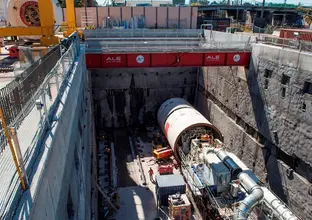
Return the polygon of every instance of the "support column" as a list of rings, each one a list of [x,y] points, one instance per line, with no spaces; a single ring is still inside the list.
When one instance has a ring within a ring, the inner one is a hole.
[[[53,10],[50,9],[53,8],[52,1],[40,0],[38,0],[38,4],[40,16],[40,20],[42,32],[42,36],[40,40],[42,45],[57,44],[59,43],[59,38],[55,36],[53,32],[55,28],[54,25],[55,25],[54,21],[54,17]],[[69,13],[68,12],[68,7],[67,10],[67,17]],[[68,16],[67,19],[69,19]]]
[[[68,25],[67,32],[67,36],[68,36],[74,32],[76,31],[76,23],[75,14],[74,1],[70,0],[66,0],[66,4],[67,18],[67,27]],[[46,3],[46,0],[42,0],[40,1],[45,1]]]
[[[263,18],[264,14],[265,0],[263,0],[262,4],[261,15],[260,17]]]
[[[2,124],[2,126],[4,130],[5,134],[7,138],[8,144],[10,148],[11,153],[13,158],[14,163],[19,177],[22,190],[26,190],[26,186],[24,181],[22,172],[19,165],[15,150],[12,143],[11,136],[8,129],[4,116],[2,109],[1,107],[0,109],[0,116]]]

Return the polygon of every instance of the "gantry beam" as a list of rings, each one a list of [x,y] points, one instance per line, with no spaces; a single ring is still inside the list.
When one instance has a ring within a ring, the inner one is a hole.
[[[42,45],[48,46],[52,44],[58,44],[59,42],[59,38],[57,38],[54,34],[55,24],[53,8],[52,0],[38,0],[38,1],[40,20],[41,27],[14,27],[0,28],[0,36],[42,36],[40,39]],[[72,2],[69,0],[67,0],[67,2]],[[67,13],[69,14],[73,13],[72,11],[71,13]]]
[[[67,22],[67,34],[69,35],[76,31],[76,25],[75,14],[74,1],[72,0],[66,0],[66,6]]]
[[[32,36],[43,35],[43,31],[42,31],[41,27],[6,27],[4,28],[0,28],[0,36],[4,37],[13,36]]]

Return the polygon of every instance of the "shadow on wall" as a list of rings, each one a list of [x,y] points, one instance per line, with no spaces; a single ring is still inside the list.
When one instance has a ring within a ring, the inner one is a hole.
[[[257,125],[257,129],[264,137],[265,135],[266,140],[262,149],[264,161],[266,169],[267,175],[266,181],[267,181],[270,187],[283,201],[287,203],[287,197],[283,189],[282,178],[279,170],[278,163],[276,156],[277,152],[276,146],[272,144],[273,140],[271,135],[270,128],[268,120],[266,113],[265,103],[261,94],[260,82],[258,80],[258,74],[256,68],[257,64],[253,63],[253,59],[251,59],[249,70],[250,71],[246,71],[247,76],[246,76],[254,114],[255,120]]]
[[[266,143],[264,143],[264,148],[261,148],[266,170],[263,172],[267,172],[267,176],[266,180],[271,188],[283,201],[287,202],[287,197],[283,189],[282,178],[279,170],[278,163],[276,156],[276,147],[272,143],[272,138],[270,134],[270,129],[267,117],[265,111],[265,104],[263,98],[262,100],[260,84],[257,79],[257,74],[255,71],[254,65],[251,60],[250,68],[248,72],[246,70],[246,75],[248,86],[249,93],[251,100],[255,119],[256,119],[258,133],[267,138]],[[214,94],[210,94],[210,92],[218,91],[218,82],[215,88],[208,88],[208,80],[216,80],[213,78],[205,78],[206,73],[198,75],[198,88],[197,90],[198,96],[196,105],[198,109],[200,109],[202,114],[206,116],[209,121],[213,122],[219,118],[214,119],[214,114],[211,114],[213,106],[209,105],[208,99],[217,106],[228,115],[228,117],[235,121],[237,125],[245,129],[243,124],[238,122],[243,120],[235,114],[229,114],[230,110],[216,98],[215,98]],[[241,149],[245,147],[245,134],[242,137],[242,146],[239,146]],[[230,137],[231,133],[228,131],[226,139],[233,139],[236,137]],[[235,153],[239,154],[238,149],[234,149]],[[257,155],[257,151],[261,149],[257,148],[255,155]],[[203,98],[199,97],[203,94]],[[227,129],[227,125],[223,128]],[[228,146],[232,148],[234,146]],[[255,163],[252,165],[255,167]]]
[[[114,129],[114,136],[115,150],[115,154],[116,158],[118,158],[116,161],[118,170],[118,174],[117,183],[118,187],[122,187],[137,186],[137,184],[134,180],[130,173],[131,171],[128,166],[127,163],[133,161],[129,139],[130,135],[131,135],[127,129]]]
[[[102,129],[110,127],[116,128],[121,127],[129,127],[134,128],[144,126],[157,126],[157,112],[161,104],[168,99],[174,97],[180,97],[186,99],[192,103],[194,99],[196,76],[196,68],[146,68],[144,69],[107,69],[105,74],[101,73],[99,69],[92,72],[93,90],[93,96],[97,114],[97,118],[102,120],[96,120],[97,125]]]

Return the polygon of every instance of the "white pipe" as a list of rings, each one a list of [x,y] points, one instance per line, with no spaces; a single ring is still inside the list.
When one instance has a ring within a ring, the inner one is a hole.
[[[246,220],[251,212],[254,206],[258,204],[262,199],[267,205],[274,212],[274,216],[279,218],[281,220],[298,220],[298,218],[294,215],[292,211],[287,208],[285,204],[268,189],[265,187],[261,187],[246,173],[240,173],[238,176],[241,184],[247,191],[249,195],[241,202],[238,211],[236,218],[238,220]],[[224,163],[224,159],[230,156],[221,148],[211,148],[207,151],[214,152]]]
[[[275,214],[274,217],[278,217],[278,219],[283,220],[298,220],[298,218],[293,214],[291,210],[289,210],[283,202],[273,194],[270,190],[265,187],[261,187],[264,193],[264,197],[263,199],[266,204],[267,202],[267,206],[271,207],[271,208]]]
[[[247,220],[247,219],[251,212],[254,207],[255,206],[261,201],[264,195],[263,191],[259,185],[247,174],[246,173],[243,173],[239,174],[239,179],[249,194],[244,200],[240,202],[240,206],[238,207],[238,211],[236,217],[235,215],[235,219],[240,220]]]

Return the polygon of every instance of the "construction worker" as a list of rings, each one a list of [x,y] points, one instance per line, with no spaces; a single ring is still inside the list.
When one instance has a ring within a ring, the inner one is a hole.
[[[149,173],[150,181],[153,182],[153,171],[151,167],[148,172]]]

